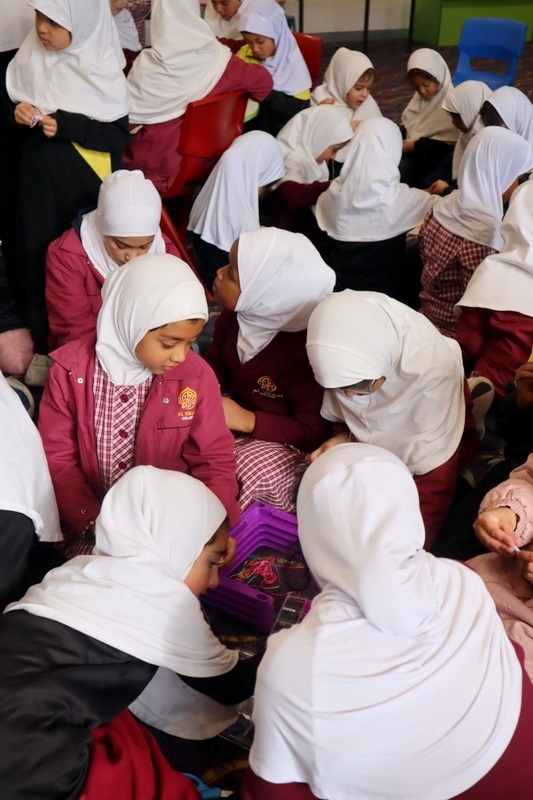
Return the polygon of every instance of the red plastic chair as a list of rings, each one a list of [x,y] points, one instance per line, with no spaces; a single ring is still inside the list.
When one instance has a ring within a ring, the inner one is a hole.
[[[194,260],[184,245],[168,212],[163,205],[161,216],[160,226],[163,233],[167,236],[177,249],[179,257],[189,265],[204,287],[207,301],[213,301],[213,296],[210,290],[205,287],[199,274],[197,266]]]
[[[248,97],[245,92],[237,91],[202,99],[189,103],[184,115],[177,147],[181,157],[180,168],[169,190],[162,196],[164,200],[183,196],[184,200],[180,207],[177,223],[178,233],[184,237],[192,200],[192,191],[206,180],[217,160],[243,130],[245,111]]]
[[[293,34],[299,47],[303,57],[309,70],[312,81],[312,88],[316,87],[321,74],[323,43],[323,39],[318,36],[295,32]]]
[[[188,187],[197,185],[205,180],[213,167],[212,159],[218,159],[222,154],[243,131],[245,109],[248,97],[245,92],[237,91],[195,101],[188,104],[183,120],[178,145],[178,151],[182,157],[179,173],[164,198],[180,196]]]

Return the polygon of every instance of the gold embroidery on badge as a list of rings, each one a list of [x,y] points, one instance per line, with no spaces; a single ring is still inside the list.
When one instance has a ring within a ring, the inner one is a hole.
[[[268,394],[272,394],[276,391],[277,387],[269,376],[264,376],[258,379],[258,385],[262,391]]]
[[[278,388],[270,376],[262,376],[257,380],[258,387],[252,390],[252,394],[257,394],[264,397],[272,399],[278,399],[283,397],[283,393],[277,393]]]
[[[184,411],[192,411],[196,405],[197,397],[197,393],[189,387],[185,387],[180,393],[178,397],[178,403]]]

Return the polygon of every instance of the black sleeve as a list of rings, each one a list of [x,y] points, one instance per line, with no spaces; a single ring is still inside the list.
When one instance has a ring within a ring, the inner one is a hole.
[[[129,126],[128,115],[112,122],[101,122],[90,118],[82,114],[73,113],[60,110],[50,115],[56,120],[58,125],[57,138],[69,141],[73,141],[88,149],[112,153],[122,153],[129,140]]]
[[[223,705],[235,705],[253,696],[257,670],[263,656],[264,650],[251,657],[240,659],[233,668],[227,673],[209,678],[202,678],[186,676],[179,674],[180,678],[189,686]]]
[[[17,104],[12,101],[9,97],[5,83],[5,69],[1,77],[0,88],[0,127],[4,126],[14,128],[20,129],[22,126],[17,125],[14,118],[15,109]],[[0,73],[2,70],[3,64],[2,66],[0,62]]]

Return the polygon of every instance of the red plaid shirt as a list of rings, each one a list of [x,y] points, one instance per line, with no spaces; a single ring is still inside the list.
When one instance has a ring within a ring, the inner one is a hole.
[[[135,22],[138,32],[140,41],[143,47],[146,45],[145,37],[145,20],[149,13],[151,8],[151,0],[130,0],[127,7],[130,11]]]
[[[441,333],[452,338],[456,338],[456,319],[453,312],[454,306],[461,298],[474,271],[485,258],[498,251],[488,246],[478,244],[454,234],[441,225],[430,210],[420,230],[420,251],[423,263],[423,268],[421,280],[422,286],[420,294],[421,312],[431,320]]]
[[[142,383],[134,386],[122,386],[112,383],[96,358],[93,384],[95,419],[95,432],[97,444],[97,451],[101,480],[106,490],[116,483],[121,476],[133,466],[136,436],[144,405],[153,381],[153,375]]]

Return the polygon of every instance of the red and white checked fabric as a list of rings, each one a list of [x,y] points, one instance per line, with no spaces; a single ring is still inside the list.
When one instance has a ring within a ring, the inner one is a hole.
[[[95,418],[95,431],[97,446],[97,453],[102,483],[107,491],[123,474],[133,466],[135,440],[144,405],[153,381],[153,376],[137,386],[122,386],[113,384],[96,359],[93,383]]]
[[[278,443],[252,439],[248,437],[239,437],[235,439],[234,452],[236,459],[236,475],[239,488],[238,501],[242,512],[253,503],[260,501],[274,507],[295,514],[297,488],[307,465],[307,454],[294,447]]]
[[[439,330],[442,334],[456,339],[456,318],[453,312],[454,305],[460,300],[474,271],[486,257],[496,252],[493,248],[470,241],[448,231],[435,217],[432,210],[426,217],[419,234],[420,250],[423,266],[421,280],[422,286],[420,294],[421,306],[420,310]]]
[[[140,43],[144,47],[146,43],[145,34],[145,20],[151,9],[151,0],[129,0],[127,7],[130,12],[131,13],[138,31]]]

